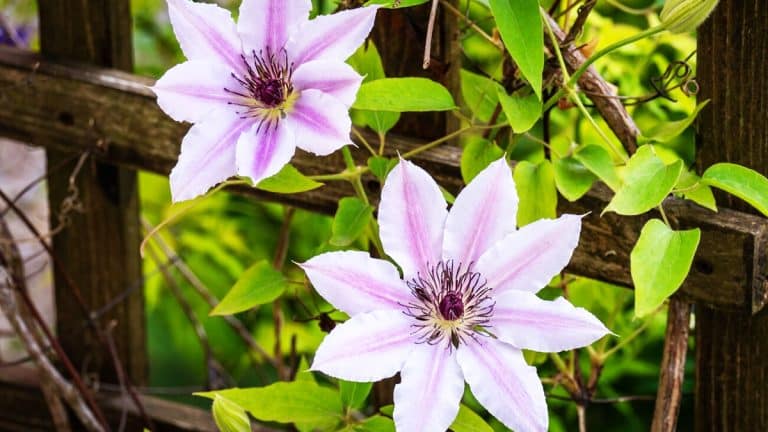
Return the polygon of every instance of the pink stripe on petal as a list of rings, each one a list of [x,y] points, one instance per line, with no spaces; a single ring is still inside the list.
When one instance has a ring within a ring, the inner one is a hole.
[[[408,357],[401,372],[401,382],[395,386],[394,397],[395,406],[393,416],[398,432],[443,432],[450,426],[458,413],[460,401],[464,392],[464,379],[455,357],[455,350],[449,350],[445,344],[432,345],[419,343]]]
[[[389,377],[398,372],[415,345],[410,334],[412,321],[400,311],[387,310],[359,314],[334,329],[322,342],[316,353],[311,369],[322,372],[333,377],[352,381],[373,382]]]
[[[440,260],[446,214],[446,203],[438,186],[426,171],[405,160],[401,160],[388,176],[382,191],[379,213],[380,235],[386,253],[394,259],[402,268],[405,280],[409,280],[419,272],[427,271],[427,265],[435,265]]]
[[[493,332],[501,340],[521,349],[527,349],[543,352],[556,352],[578,348],[591,344],[610,332],[594,315],[582,308],[577,308],[563,298],[559,298],[554,301],[546,301],[529,292],[510,290],[495,298],[496,302],[490,324]]]
[[[331,15],[319,16],[300,27],[299,31],[293,35],[286,46],[289,54],[297,65],[314,60],[322,59],[326,60],[345,61],[363,43],[368,36],[373,26],[378,6],[369,6],[338,12]]]
[[[241,3],[240,14],[237,27],[243,41],[245,52],[251,53],[254,49],[257,53],[261,50],[266,52],[267,48],[274,54],[282,50],[291,33],[303,24],[307,22],[312,5],[310,0],[245,0]]]
[[[351,106],[355,99],[363,78],[349,65],[341,62],[319,60],[302,64],[296,70],[293,75],[293,84],[299,91],[312,89],[321,91],[336,98],[348,107]]]
[[[543,387],[534,367],[529,366],[525,361],[521,351],[494,339],[484,338],[481,343],[470,342],[459,346],[457,350],[457,360],[474,396],[490,413],[508,427],[517,432],[545,432],[548,427],[548,414]]]
[[[581,225],[581,217],[574,215],[564,215],[557,219],[551,220],[540,220],[528,225],[498,241],[480,257],[475,267],[487,280],[489,286],[493,287],[496,297],[506,290],[515,290],[537,292],[542,288],[567,265],[578,243]]]
[[[237,163],[237,171],[239,175],[250,177],[255,184],[266,178],[278,173],[291,159],[295,151],[295,136],[283,121],[276,124],[270,124],[266,122],[260,124],[257,122],[252,128],[241,136],[237,143],[236,159]]]
[[[226,63],[234,71],[242,71],[243,65],[240,55],[242,51],[240,40],[238,36],[230,13],[224,9],[212,4],[197,3],[186,0],[168,0],[169,14],[172,25],[184,53],[189,60],[216,60]]]
[[[384,309],[403,309],[402,305],[414,300],[408,288],[400,278],[397,269],[387,261],[371,258],[366,252],[352,251],[330,252],[319,255],[300,265],[320,295],[335,307],[350,315]]]
[[[190,60],[174,67],[167,71],[156,83],[152,89],[157,96],[158,105],[170,116],[176,121],[187,121],[195,123],[203,120],[215,109],[226,108],[228,102],[233,100],[233,96],[223,90],[227,88],[238,89],[240,85],[232,79],[230,69],[225,65],[208,61]]]
[[[296,135],[296,143],[299,148],[317,155],[327,155],[351,142],[349,136],[351,129],[351,122],[347,107],[340,101],[333,97],[318,90],[304,90],[300,94],[291,112],[289,112],[285,120]]]
[[[516,230],[516,217],[518,200],[511,171],[505,159],[501,158],[491,164],[474,178],[466,188],[460,193],[451,209],[446,221],[443,250],[443,258],[455,260],[467,264],[474,262],[492,245]]]
[[[251,125],[241,119],[234,112],[224,109],[215,112],[206,120],[193,126],[184,138],[178,162],[170,174],[170,182],[173,201],[178,202],[194,198],[206,192],[212,187],[236,174],[235,157],[235,145],[239,137]]]

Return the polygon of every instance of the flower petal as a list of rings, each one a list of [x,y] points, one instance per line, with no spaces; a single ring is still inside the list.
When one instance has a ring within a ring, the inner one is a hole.
[[[444,225],[447,214],[446,203],[438,186],[426,171],[408,161],[401,159],[399,163],[388,176],[382,190],[379,211],[380,236],[385,252],[399,264],[403,271],[403,280],[408,280],[420,272],[425,272],[427,264],[434,265],[440,260]]]
[[[495,296],[509,289],[536,292],[542,288],[567,265],[578,243],[581,225],[581,216],[566,214],[557,219],[547,219],[534,222],[507,236],[495,244],[481,256],[474,268],[486,278],[489,286],[493,287]]]
[[[460,345],[457,351],[457,360],[475,398],[495,417],[508,427],[517,432],[545,432],[548,427],[548,414],[543,387],[534,367],[529,366],[525,361],[521,351],[494,339],[486,338],[480,343],[472,343]]]
[[[232,90],[240,88],[240,84],[232,78],[230,69],[224,64],[201,60],[191,60],[175,66],[166,72],[156,83],[152,88],[157,97],[158,104],[164,112],[177,121],[186,121],[194,123],[201,121],[213,110],[227,106],[227,102],[233,100],[232,95],[223,90],[227,88]]]
[[[351,122],[348,109],[342,102],[333,97],[318,90],[306,90],[301,92],[291,112],[286,117],[285,121],[294,132],[296,136],[296,145],[302,149],[320,156],[327,155],[351,142],[349,135],[351,130]]]
[[[242,52],[240,40],[230,13],[226,10],[213,4],[197,3],[187,0],[167,0],[170,20],[175,33],[185,55],[190,60],[206,60],[222,62],[229,65],[234,71],[242,71],[243,63],[240,56]]]
[[[345,63],[336,61],[318,60],[302,64],[296,70],[293,75],[293,85],[299,90],[308,90],[312,89],[319,90],[336,98],[349,108],[354,103],[356,96],[363,79],[352,67]]]
[[[278,173],[290,160],[295,152],[295,139],[294,135],[284,122],[280,121],[276,124],[271,125],[267,123],[255,124],[247,132],[243,133],[237,143],[236,159],[238,175],[250,177],[255,184],[266,178]]]
[[[490,324],[493,332],[500,339],[518,348],[546,352],[555,352],[573,349],[589,345],[610,332],[597,318],[585,309],[575,307],[562,297],[552,301],[546,301],[529,292],[510,290],[497,297]]]
[[[443,259],[451,259],[467,264],[477,261],[483,252],[506,235],[515,231],[518,199],[511,171],[504,157],[491,164],[476,176],[464,190],[460,193],[451,209],[446,221],[443,248]]]
[[[350,315],[378,310],[395,309],[402,310],[401,305],[413,301],[408,288],[400,278],[397,269],[390,263],[384,260],[371,258],[368,253],[357,251],[328,252],[319,255],[300,265],[320,295],[335,307]]]
[[[400,311],[388,310],[359,314],[334,329],[322,342],[316,353],[311,369],[322,372],[330,376],[351,381],[370,382],[376,381],[392,376],[400,370],[415,344],[411,336],[411,319]]]
[[[318,16],[301,27],[298,32],[294,34],[285,47],[296,65],[318,59],[345,61],[367,38],[373,26],[378,6],[368,6],[339,12],[331,15]]]
[[[240,10],[237,27],[243,41],[244,51],[248,53],[269,49],[271,53],[277,53],[283,48],[291,33],[295,32],[297,28],[308,20],[312,4],[310,0],[243,0]]]
[[[464,380],[456,359],[455,352],[450,350],[443,344],[436,345],[420,344],[409,355],[401,372],[401,382],[395,386],[394,395],[395,404],[393,417],[396,425],[396,430],[400,432],[444,432],[452,423],[458,413],[460,401],[464,391]]]
[[[222,109],[216,111],[208,118],[192,127],[182,141],[181,152],[177,163],[170,175],[170,181],[172,200],[176,202],[192,199],[206,192],[213,186],[236,174],[235,153],[235,146],[240,136],[250,125],[231,110]]]

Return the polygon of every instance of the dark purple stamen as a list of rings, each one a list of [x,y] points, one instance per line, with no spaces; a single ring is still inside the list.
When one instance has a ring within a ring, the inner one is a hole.
[[[429,267],[426,274],[420,273],[407,283],[414,298],[412,302],[402,305],[405,309],[405,314],[415,319],[414,329],[419,341],[434,344],[447,341],[449,347],[456,347],[467,337],[477,340],[477,337],[489,335],[486,330],[492,316],[495,304],[490,295],[492,290],[479,273],[472,270],[472,264],[464,266],[460,263],[456,266],[453,261],[445,261]]]
[[[253,51],[250,58],[241,54],[241,58],[245,66],[245,74],[240,76],[232,72],[232,77],[241,85],[240,89],[234,89],[224,88],[225,92],[244,98],[249,102],[228,102],[231,104],[246,107],[245,111],[238,113],[244,118],[254,117],[263,119],[263,110],[278,108],[284,103],[293,90],[292,77],[294,65],[289,62],[287,53],[284,49],[278,53],[273,53],[269,50],[257,52]]]
[[[447,320],[455,320],[461,317],[464,312],[464,306],[460,294],[454,292],[450,292],[440,301],[438,309],[442,317]]]

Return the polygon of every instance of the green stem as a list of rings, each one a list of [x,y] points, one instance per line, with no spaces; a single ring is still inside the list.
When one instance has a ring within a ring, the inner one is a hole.
[[[641,334],[650,324],[652,320],[653,315],[648,317],[644,323],[630,335],[623,339],[610,349],[606,351],[602,354],[601,359],[604,363],[606,359],[631,342]]]
[[[587,69],[599,59],[615,50],[645,38],[650,37],[667,29],[663,26],[656,26],[645,30],[630,37],[614,43],[592,55],[566,80],[565,88],[572,88]],[[551,108],[559,99],[563,97],[565,91],[561,88],[555,95],[551,97],[544,106],[544,110]],[[553,42],[554,46],[559,50],[559,41],[555,39]],[[564,74],[567,69],[563,69]],[[548,30],[551,32],[551,28]]]
[[[563,86],[564,90],[577,106],[582,114],[590,123],[613,152],[621,158],[624,162],[628,161],[627,155],[621,152],[604,132],[587,110],[576,93],[572,89],[572,85],[573,77],[569,77],[566,65],[559,46],[559,42],[555,34],[548,21],[544,20],[554,51],[560,65],[564,79],[569,82]]]
[[[499,124],[483,126],[477,125],[468,126],[453,132],[445,136],[425,144],[403,154],[401,158],[407,159],[422,152],[429,150],[466,132],[475,129],[493,129],[508,126],[505,122],[504,124]]]
[[[376,153],[370,144],[365,138],[357,129],[358,128],[353,127],[352,130],[353,134],[355,135],[371,154],[372,156],[376,156]]]

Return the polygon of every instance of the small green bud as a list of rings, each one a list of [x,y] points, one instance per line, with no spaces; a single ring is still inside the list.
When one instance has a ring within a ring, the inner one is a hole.
[[[250,432],[251,428],[250,421],[247,414],[243,408],[231,401],[217,394],[216,393],[212,409],[214,419],[217,426],[221,432]]]
[[[672,33],[684,33],[694,31],[711,13],[717,5],[720,0],[667,0],[660,14],[660,18],[663,26]]]

